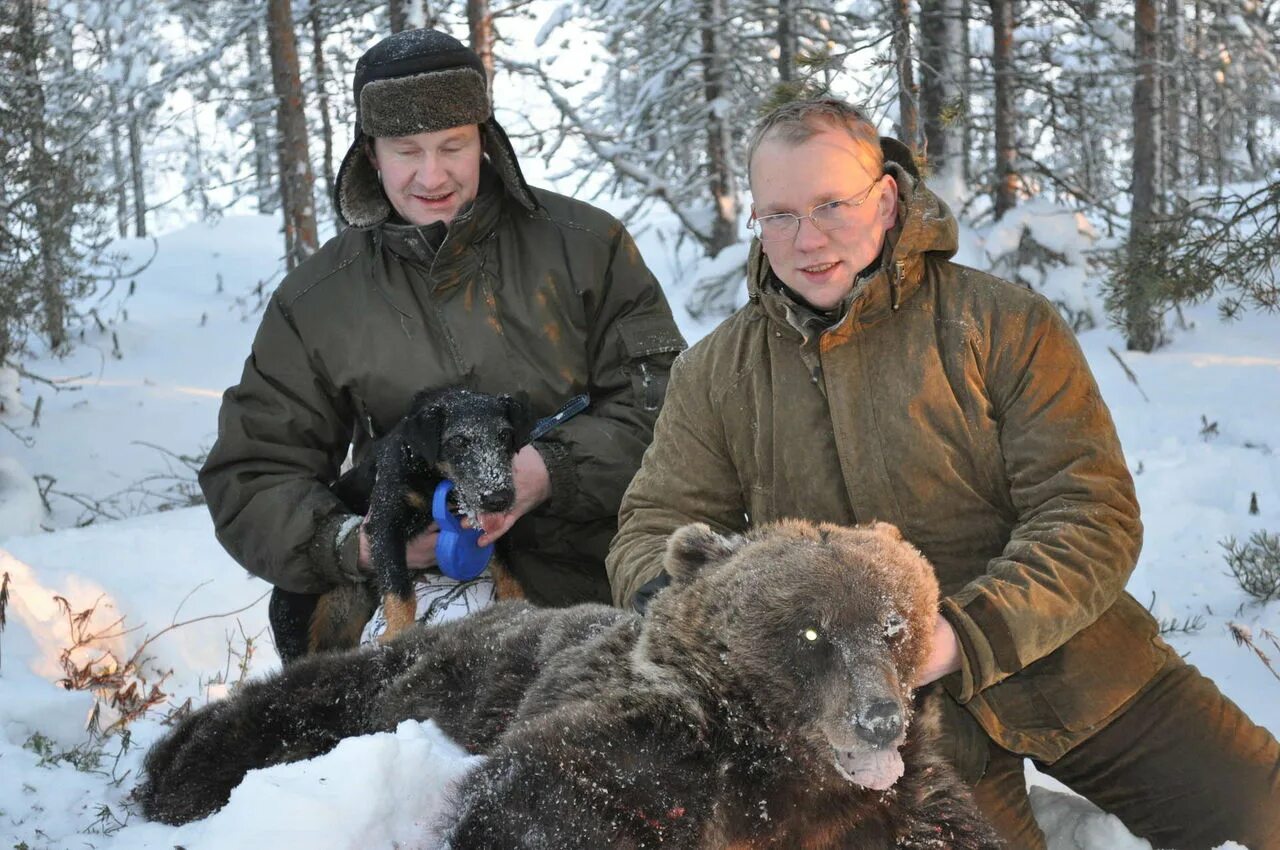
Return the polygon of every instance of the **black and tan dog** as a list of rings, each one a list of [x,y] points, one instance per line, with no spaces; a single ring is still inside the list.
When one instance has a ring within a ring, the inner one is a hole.
[[[688,525],[671,536],[665,562],[673,584],[654,598],[645,617],[592,603],[557,610],[504,601],[461,620],[410,629],[385,647],[308,658],[187,717],[146,756],[146,783],[136,792],[146,817],[175,824],[206,816],[223,806],[248,770],[326,753],[346,736],[392,730],[404,719],[432,719],[457,742],[489,757],[463,779],[443,839],[452,850],[619,850],[661,846],[699,850],[746,848],[989,850],[1003,845],[978,814],[964,785],[935,746],[936,716],[915,710],[911,684],[928,655],[939,592],[931,567],[889,524],[850,528],[790,521],[739,536],[720,536],[704,525]]]
[[[459,387],[420,391],[411,402],[409,412],[370,449],[363,462],[351,469],[334,485],[334,493],[355,512],[367,516],[364,524],[375,581],[371,587],[344,586],[321,595],[310,621],[308,651],[353,647],[377,600],[383,603],[387,625],[383,640],[389,640],[414,622],[416,611],[413,576],[406,562],[406,543],[432,523],[432,496],[443,479],[452,480],[451,509],[474,518],[482,512],[503,513],[512,506],[515,494],[512,470],[513,455],[527,443],[533,422],[525,403],[507,394],[495,396]],[[495,556],[489,565],[500,599],[522,598],[518,583]]]

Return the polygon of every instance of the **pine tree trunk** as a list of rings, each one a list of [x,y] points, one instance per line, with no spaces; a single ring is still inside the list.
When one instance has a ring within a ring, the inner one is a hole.
[[[791,83],[795,77],[795,67],[797,48],[794,21],[794,11],[792,7],[792,0],[778,0],[778,18],[776,36],[779,49],[777,67],[779,80],[783,83]]]
[[[311,7],[309,17],[313,46],[313,74],[322,129],[322,174],[324,182],[324,208],[328,210],[338,229],[342,226],[334,203],[335,191],[335,176],[333,166],[333,130],[327,92],[328,76],[324,53],[324,32],[320,13],[321,7],[317,4]]]
[[[267,0],[267,29],[273,76],[273,87],[278,100],[277,117],[279,169],[283,210],[287,268],[292,269],[312,254],[318,246],[312,190],[314,179],[309,158],[306,119],[290,0]]]
[[[145,181],[145,172],[143,160],[142,133],[139,126],[141,119],[129,103],[128,130],[131,180],[134,208],[135,237],[147,237],[146,218]]]
[[[128,236],[128,177],[125,172],[124,159],[121,136],[124,131],[119,121],[120,99],[116,86],[109,82],[108,87],[109,108],[108,131],[110,142],[112,175],[113,179],[112,194],[115,200],[118,237],[124,238]],[[105,59],[110,63],[114,57],[110,31],[105,31],[102,35]]]
[[[392,34],[405,31],[411,28],[409,22],[409,5],[412,0],[389,0],[388,7],[389,26]]]
[[[41,328],[52,349],[60,349],[65,343],[66,304],[61,290],[56,259],[62,255],[66,235],[59,232],[59,212],[56,207],[60,199],[56,196],[53,177],[55,165],[46,147],[45,95],[40,70],[40,39],[38,35],[38,10],[43,6],[36,0],[17,0],[15,27],[18,34],[17,42],[20,46],[18,60],[30,92],[29,141],[34,188],[35,226],[40,274],[38,285],[40,293]]]
[[[720,41],[720,30],[725,19],[724,0],[701,0],[701,38],[704,93],[706,108],[707,153],[709,188],[713,204],[711,228],[706,249],[709,256],[714,257],[724,248],[735,242],[739,207],[732,161],[732,129],[725,115],[725,86],[726,64]]]
[[[1165,72],[1163,76],[1164,154],[1162,158],[1164,165],[1166,190],[1176,189],[1181,183],[1182,118],[1183,60],[1185,45],[1185,33],[1183,23],[1183,9],[1181,0],[1166,0],[1164,68]]]
[[[251,123],[253,144],[254,182],[259,214],[270,214],[276,210],[280,201],[280,192],[272,186],[273,171],[272,160],[276,153],[272,138],[271,121],[271,109],[256,97],[251,106]],[[265,83],[259,23],[255,21],[247,29],[245,47],[250,80]]]
[[[990,0],[993,32],[994,111],[995,181],[993,202],[995,219],[999,220],[1009,210],[1016,206],[1016,194],[1018,186],[1016,136],[1016,116],[1014,110],[1013,81],[1013,56],[1014,0]]]
[[[1156,179],[1156,159],[1160,145],[1160,124],[1156,103],[1157,59],[1158,41],[1156,0],[1135,0],[1134,39],[1136,70],[1133,98],[1134,123],[1132,209],[1130,244],[1130,287],[1126,295],[1126,342],[1129,350],[1152,351],[1159,341],[1159,324],[1153,310],[1152,297],[1145,283],[1148,277],[1142,273],[1140,248],[1152,237],[1154,226]]]
[[[897,133],[900,140],[915,152],[919,149],[919,120],[917,108],[917,93],[914,77],[911,50],[910,19],[910,0],[894,0],[893,8],[894,16],[894,52],[898,71],[899,111],[899,121]]]
[[[121,135],[125,132],[118,119],[118,99],[113,90],[110,101],[111,117],[107,128],[111,138],[111,155],[113,182],[112,193],[115,199],[117,230],[118,237],[124,238],[128,236],[129,208],[129,194],[128,189],[129,179],[125,169]]]
[[[920,0],[920,97],[924,128],[925,151],[934,171],[957,174],[962,149],[963,117],[959,109],[959,61],[963,54],[962,36],[959,26],[960,12],[957,0]]]
[[[974,124],[970,99],[973,85],[971,67],[972,56],[969,39],[969,24],[972,18],[971,0],[960,0],[960,18],[959,27],[961,55],[961,63],[959,79],[960,89],[959,96],[964,121],[961,134],[962,152],[961,156],[962,174],[966,185],[971,184],[973,177],[973,144]]]
[[[1193,57],[1196,59],[1192,76],[1195,114],[1194,131],[1194,148],[1193,155],[1196,166],[1196,179],[1198,184],[1203,185],[1209,181],[1208,162],[1205,139],[1206,128],[1205,119],[1205,100],[1203,68],[1205,67],[1206,44],[1203,23],[1203,7],[1202,0],[1195,0],[1194,11],[1195,20]]]
[[[494,28],[493,15],[488,0],[467,0],[466,7],[471,47],[480,58],[485,67],[491,101],[495,67],[494,62]]]

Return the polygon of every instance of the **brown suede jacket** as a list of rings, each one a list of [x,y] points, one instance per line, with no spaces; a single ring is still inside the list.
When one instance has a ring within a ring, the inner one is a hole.
[[[610,599],[603,558],[616,527],[617,506],[651,436],[673,358],[685,346],[660,287],[623,226],[604,211],[559,195],[535,190],[536,210],[516,203],[487,168],[483,190],[468,214],[452,223],[438,253],[428,244],[429,228],[384,224],[365,229],[348,228],[286,277],[268,304],[240,382],[225,393],[219,419],[219,436],[199,477],[221,542],[246,569],[289,591],[315,592],[358,579],[353,515],[328,490],[351,445],[357,459],[402,417],[417,390],[460,383],[489,393],[527,393],[535,416],[547,416],[576,394],[589,393],[592,405],[535,444],[549,467],[553,496],[513,526],[509,566],[533,601],[551,605]]]
[[[961,640],[963,669],[943,682],[993,739],[1010,750],[1052,761],[1101,726],[1154,675],[1168,652],[1150,615],[1123,590],[1141,547],[1141,523],[1131,479],[1110,416],[1073,334],[1046,298],[950,261],[957,247],[957,224],[946,206],[897,163],[889,163],[900,185],[900,213],[879,269],[857,283],[846,313],[833,327],[816,327],[809,313],[781,291],[757,243],[749,272],[750,303],[677,360],[653,444],[623,501],[619,531],[607,560],[616,604],[627,604],[640,586],[660,572],[665,537],[682,524],[700,520],[725,533],[789,516],[844,524],[881,520],[893,523],[934,563],[945,597],[941,609]]]

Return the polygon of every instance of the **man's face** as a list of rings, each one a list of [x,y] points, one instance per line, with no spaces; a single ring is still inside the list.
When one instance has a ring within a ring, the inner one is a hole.
[[[775,273],[781,281],[817,309],[827,310],[837,306],[852,289],[857,275],[879,255],[886,231],[894,225],[896,210],[896,184],[891,176],[880,176],[872,158],[843,129],[825,129],[798,145],[773,137],[766,137],[756,150],[750,169],[754,216],[758,218],[782,212],[804,217],[817,206],[848,199],[850,206],[841,205],[840,215],[850,223],[823,232],[812,220],[802,220],[794,238],[763,241],[763,248]]]
[[[373,160],[380,172],[384,192],[399,215],[412,225],[426,225],[441,221],[450,222],[464,206],[476,198],[479,187],[482,146],[478,125],[465,125],[440,131],[395,137],[378,137],[373,140]]]

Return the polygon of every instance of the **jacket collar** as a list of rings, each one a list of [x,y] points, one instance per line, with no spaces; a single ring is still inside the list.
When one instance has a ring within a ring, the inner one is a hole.
[[[447,225],[439,222],[426,225],[412,225],[399,220],[388,220],[372,228],[375,240],[402,259],[428,268],[435,289],[444,289],[461,278],[455,272],[474,255],[469,249],[491,236],[500,220],[507,197],[500,176],[486,162],[482,166],[480,186],[476,199],[468,205]]]

